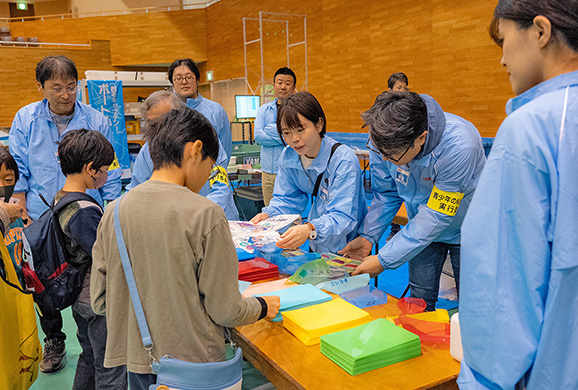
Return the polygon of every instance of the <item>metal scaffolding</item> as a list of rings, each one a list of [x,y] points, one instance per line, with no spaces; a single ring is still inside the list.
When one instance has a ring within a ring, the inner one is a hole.
[[[254,95],[261,88],[265,91],[266,80],[265,75],[265,69],[269,68],[265,62],[264,57],[264,23],[280,23],[285,25],[286,45],[286,66],[291,67],[290,54],[290,49],[294,47],[303,46],[304,50],[304,65],[298,69],[303,69],[305,77],[302,86],[299,90],[308,90],[307,49],[307,34],[306,15],[300,15],[264,12],[260,11],[259,18],[243,18],[244,57],[245,61],[245,77],[250,93]],[[290,18],[295,19],[295,18],[302,19],[303,23],[303,40],[298,42],[290,43]],[[259,43],[260,63],[260,74],[249,67],[247,50],[248,46]],[[259,24],[259,38],[247,41],[247,21],[257,21]],[[259,77],[258,85],[252,86],[249,77],[250,72]]]

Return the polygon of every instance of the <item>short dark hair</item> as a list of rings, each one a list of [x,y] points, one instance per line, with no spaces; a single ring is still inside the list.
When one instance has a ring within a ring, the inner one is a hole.
[[[173,74],[176,68],[183,65],[189,68],[193,72],[195,76],[197,81],[200,81],[200,72],[197,65],[192,59],[188,58],[178,59],[174,61],[169,67],[168,72],[168,77],[170,82],[174,85],[173,78]]]
[[[399,73],[393,73],[388,79],[388,83],[387,81],[388,87],[389,89],[393,89],[394,85],[395,85],[396,81],[404,82],[407,85],[409,85],[408,79],[406,75],[401,72],[397,72]]]
[[[19,172],[17,164],[15,160],[11,154],[10,153],[8,147],[1,145],[0,146],[0,166],[5,165],[7,170],[10,170],[14,172],[15,178],[15,184],[19,179]]]
[[[202,154],[203,160],[209,156],[216,162],[219,150],[219,143],[216,132],[211,124],[206,117],[197,111],[184,106],[176,110],[172,110],[158,118],[150,120],[148,126],[150,131],[148,138],[150,155],[154,165],[154,170],[173,165],[180,168],[182,165],[185,145],[190,142],[201,141],[203,145]]]
[[[112,164],[115,158],[115,153],[112,145],[103,134],[94,130],[80,129],[67,132],[58,147],[58,153],[61,169],[64,175],[78,174],[82,172],[84,166],[92,162],[92,169],[99,169],[104,166],[108,167]]]
[[[294,87],[296,84],[296,76],[293,70],[287,67],[282,67],[277,70],[274,75],[273,81],[275,81],[276,76],[279,75],[288,75],[293,77],[294,81]]]
[[[78,81],[78,72],[75,63],[66,56],[60,55],[58,56],[49,56],[44,58],[37,64],[36,71],[36,80],[43,86],[46,81],[58,78],[69,78]]]
[[[427,106],[421,97],[417,94],[413,92],[390,92],[379,95],[374,104],[369,110],[362,114],[362,119],[369,128],[370,138],[375,147],[384,154],[389,154],[401,152],[408,147],[412,145],[421,134],[428,129]]]
[[[500,18],[514,21],[524,29],[529,28],[533,23],[535,17],[541,15],[547,18],[552,25],[552,37],[562,43],[566,43],[572,50],[578,52],[578,0],[499,0],[498,4],[495,9],[492,22],[490,24],[490,36],[500,47],[503,41],[499,38],[498,25],[498,19]]]
[[[322,107],[317,99],[310,93],[306,91],[303,91],[290,96],[279,106],[277,118],[277,125],[278,133],[284,145],[285,143],[282,132],[282,128],[292,128],[290,129],[302,128],[302,125],[299,119],[298,114],[302,115],[303,117],[316,124],[321,120],[323,121],[322,129],[319,134],[322,139],[326,132],[326,118]]]

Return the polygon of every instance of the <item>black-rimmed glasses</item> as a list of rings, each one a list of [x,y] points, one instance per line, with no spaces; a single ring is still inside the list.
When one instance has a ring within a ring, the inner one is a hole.
[[[367,149],[372,151],[380,155],[384,158],[393,162],[399,162],[407,153],[412,147],[413,146],[413,142],[410,144],[400,157],[396,158],[395,158],[388,154],[386,154],[375,149],[370,146],[370,139],[368,139],[366,146]]]

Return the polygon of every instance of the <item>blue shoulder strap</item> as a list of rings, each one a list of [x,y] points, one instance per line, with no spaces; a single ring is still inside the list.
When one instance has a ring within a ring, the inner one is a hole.
[[[135,311],[136,317],[144,346],[150,352],[152,350],[153,344],[146,320],[141,301],[138,292],[135,279],[133,274],[129,256],[124,239],[120,223],[119,212],[119,207],[124,194],[116,202],[114,210],[114,218],[113,218],[117,244],[119,251],[132,302]]]

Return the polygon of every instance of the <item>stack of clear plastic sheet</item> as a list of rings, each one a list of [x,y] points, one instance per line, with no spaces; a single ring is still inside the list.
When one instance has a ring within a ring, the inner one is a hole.
[[[323,354],[351,375],[356,375],[403,361],[416,357],[421,355],[421,344],[418,336],[396,325],[385,319],[378,319],[369,323],[350,329],[322,336],[320,349]]]

